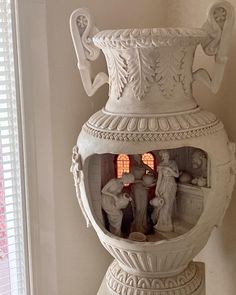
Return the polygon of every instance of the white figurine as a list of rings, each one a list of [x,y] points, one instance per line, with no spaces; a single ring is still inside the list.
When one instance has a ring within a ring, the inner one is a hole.
[[[158,202],[158,206],[161,205],[161,207],[158,211],[159,214],[157,222],[154,228],[159,231],[169,232],[173,230],[172,217],[173,206],[175,201],[175,198],[177,190],[177,185],[175,179],[177,177],[179,177],[179,173],[177,165],[174,160],[170,160],[170,156],[168,150],[163,150],[159,152],[159,153],[162,160],[158,166],[157,169],[158,174],[158,178],[156,186],[155,194],[157,198],[161,198],[160,202]],[[154,219],[153,215],[151,219]]]
[[[121,236],[121,226],[123,217],[123,213],[121,209],[123,209],[127,207],[130,201],[132,200],[127,193],[122,193],[125,184],[129,184],[134,183],[134,176],[130,173],[124,173],[121,178],[116,178],[112,179],[103,187],[102,192],[102,206],[103,210],[107,213],[109,224],[109,228],[110,232],[118,236]]]
[[[146,234],[148,230],[147,217],[148,194],[148,190],[154,182],[154,177],[150,174],[146,174],[146,172],[153,173],[155,172],[152,169],[142,161],[141,155],[133,155],[131,167],[131,171],[135,178],[135,182],[132,186],[132,190],[134,197],[134,220],[132,224],[131,231],[140,232]]]

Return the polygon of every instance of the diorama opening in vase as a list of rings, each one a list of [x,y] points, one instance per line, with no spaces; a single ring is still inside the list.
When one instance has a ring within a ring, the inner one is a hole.
[[[174,238],[185,233],[194,227],[203,212],[204,206],[204,195],[203,190],[210,189],[210,164],[207,154],[202,150],[192,147],[181,147],[183,148],[150,151],[141,155],[137,154],[133,155],[123,154],[116,155],[112,154],[93,155],[87,160],[93,162],[95,157],[99,164],[88,171],[89,177],[93,183],[87,183],[96,190],[96,200],[92,200],[95,212],[105,229],[111,233],[120,237],[133,240],[132,233],[136,232],[144,234],[146,237],[143,241],[157,242],[161,240]]]

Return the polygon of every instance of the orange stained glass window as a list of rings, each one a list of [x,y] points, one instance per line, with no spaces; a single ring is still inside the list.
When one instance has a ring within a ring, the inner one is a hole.
[[[155,166],[154,168],[155,165],[154,160],[154,156],[150,153],[146,153],[142,155],[142,161],[147,165],[154,170]]]
[[[117,177],[120,178],[121,178],[124,172],[125,172],[129,173],[130,171],[130,160],[128,155],[124,154],[120,154],[117,158]]]

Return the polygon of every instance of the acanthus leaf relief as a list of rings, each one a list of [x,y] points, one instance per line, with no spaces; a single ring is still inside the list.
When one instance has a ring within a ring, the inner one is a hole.
[[[108,69],[109,75],[110,94],[111,96],[117,98],[115,99],[119,99],[122,95],[124,88],[128,82],[127,68],[125,60],[121,55],[122,54],[118,51],[109,48],[105,50],[105,54],[107,62]]]
[[[182,48],[176,48],[176,50],[172,50],[174,49],[170,47],[162,47],[164,48],[159,48],[157,57],[156,78],[156,79],[161,91],[166,98],[171,98],[173,95],[174,90],[176,85],[176,83],[180,81],[180,72],[181,62],[184,56],[184,52],[183,52]]]
[[[128,70],[129,76],[129,80],[132,84],[132,89],[134,93],[135,97],[136,97],[140,100],[144,99],[143,98],[147,93],[151,85],[154,80],[155,72],[155,66],[153,58],[150,56],[150,52],[146,49],[138,48],[135,49],[135,54],[129,54],[127,58]]]
[[[185,50],[183,47],[182,49],[184,57],[183,58],[181,62],[180,69],[180,81],[182,85],[184,92],[187,96],[190,96],[192,92],[192,84],[193,80],[192,73],[192,67],[190,66],[188,61],[192,60],[194,54],[195,48],[193,45],[191,50]]]

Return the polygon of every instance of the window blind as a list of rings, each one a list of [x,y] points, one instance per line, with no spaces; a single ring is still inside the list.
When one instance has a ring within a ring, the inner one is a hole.
[[[0,295],[26,295],[24,242],[23,227],[22,201],[21,178],[20,168],[19,145],[17,109],[15,69],[14,54],[13,49],[12,16],[11,0],[0,0]]]

